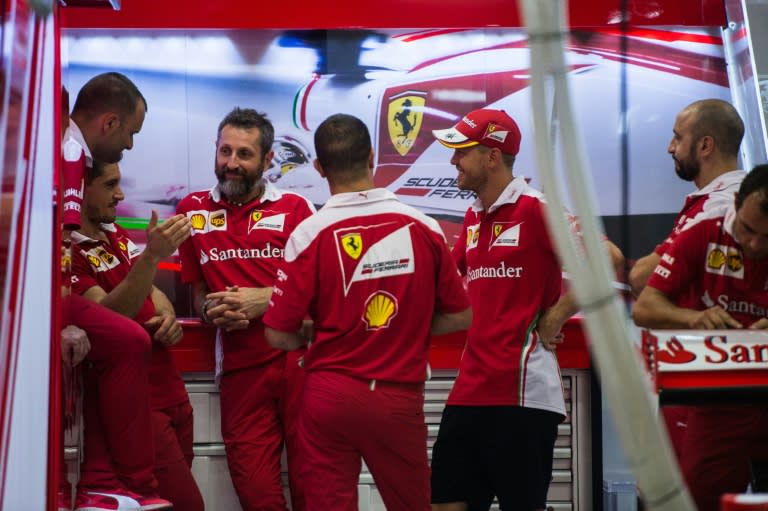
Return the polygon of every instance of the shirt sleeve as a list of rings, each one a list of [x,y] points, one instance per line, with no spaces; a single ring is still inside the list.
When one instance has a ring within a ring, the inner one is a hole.
[[[194,233],[178,247],[179,258],[181,269],[181,281],[187,284],[202,281],[203,277],[198,258],[196,257],[194,243]],[[187,215],[186,198],[179,203],[177,207],[176,213]]]
[[[681,295],[683,291],[690,288],[690,284],[697,278],[700,271],[701,265],[705,264],[704,258],[706,253],[706,241],[703,236],[703,226],[699,224],[678,234],[672,242],[665,245],[666,249],[661,255],[660,261],[649,278],[647,285],[656,289],[673,300]]]
[[[462,230],[458,240],[453,247],[451,251],[452,257],[460,275],[466,275],[467,268],[466,261],[467,240],[469,235],[468,233],[467,220],[470,214],[469,211],[465,215]]]
[[[85,256],[77,245],[73,245],[71,254],[72,258],[72,273],[71,277],[72,287],[73,294],[81,295],[91,288],[99,285],[95,277],[95,272]]]
[[[288,261],[284,259],[278,268],[273,286],[273,292],[266,312],[263,319],[264,324],[276,330],[286,332],[295,332],[300,328],[303,320],[307,317],[312,302],[317,292],[317,247],[316,241]],[[289,239],[286,248],[286,255],[295,249],[295,235],[300,233],[301,229],[297,229]]]
[[[437,267],[438,268],[436,298],[436,311],[443,313],[453,313],[460,312],[470,307],[469,299],[461,276],[452,255],[443,239],[440,237],[435,241],[438,245],[438,255],[439,259]]]
[[[62,148],[62,188],[63,192],[62,219],[64,228],[70,230],[77,230],[80,226],[80,221],[81,209],[84,187],[84,182],[86,163],[85,154],[82,148],[75,140],[69,139],[64,144]]]

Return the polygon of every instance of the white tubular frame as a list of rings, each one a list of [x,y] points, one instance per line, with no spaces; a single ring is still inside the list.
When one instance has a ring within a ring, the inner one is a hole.
[[[631,469],[638,482],[644,500],[649,509],[656,511],[696,511],[675,462],[666,432],[660,425],[649,387],[649,378],[642,366],[626,323],[626,308],[613,287],[609,261],[602,241],[601,226],[593,207],[591,177],[585,172],[587,165],[571,106],[564,46],[567,35],[562,0],[519,0],[529,36],[531,87],[537,162],[547,200],[547,217],[562,260],[572,279],[572,288],[584,314],[593,359]],[[575,242],[563,210],[563,180],[556,177],[553,142],[549,136],[553,129],[547,103],[546,86],[550,84],[554,95],[552,110],[558,117],[565,164],[568,168],[567,183],[582,228],[584,246]]]

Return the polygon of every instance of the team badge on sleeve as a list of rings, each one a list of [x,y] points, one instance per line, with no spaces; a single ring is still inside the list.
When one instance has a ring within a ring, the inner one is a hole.
[[[388,327],[393,317],[397,314],[398,306],[398,302],[395,296],[384,291],[377,291],[370,296],[366,301],[364,309],[363,320],[367,326],[367,330],[375,330]]]
[[[744,279],[744,270],[743,257],[740,250],[734,247],[727,246],[713,243],[709,243],[708,245],[705,269],[708,273],[716,274],[740,279]]]

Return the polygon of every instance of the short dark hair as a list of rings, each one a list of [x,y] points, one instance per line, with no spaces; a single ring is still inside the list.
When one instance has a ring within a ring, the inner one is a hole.
[[[142,100],[146,113],[148,109],[146,100],[134,83],[123,74],[116,72],[108,72],[93,77],[82,87],[78,93],[73,109],[73,113],[82,113],[88,116],[98,115],[112,110],[123,116],[133,114],[137,108],[138,102]]]
[[[736,209],[740,209],[747,197],[753,193],[758,192],[761,194],[760,201],[760,206],[762,213],[768,215],[768,164],[762,164],[754,167],[747,175],[742,182],[735,198],[735,203]]]
[[[86,165],[86,170],[85,181],[86,185],[90,185],[96,179],[103,175],[105,167],[111,163],[94,160],[93,159],[92,166],[88,167]]]
[[[266,155],[272,148],[274,141],[274,128],[271,122],[267,118],[266,114],[259,112],[253,109],[236,107],[229,112],[219,124],[217,134],[217,141],[219,140],[222,130],[227,125],[246,130],[256,128],[260,131],[260,144],[262,152],[262,156]]]
[[[725,101],[717,99],[705,99],[693,103],[687,107],[693,111],[694,119],[692,133],[695,143],[705,136],[712,136],[718,149],[724,154],[735,157],[739,156],[739,148],[745,132],[744,123],[733,105]]]
[[[372,146],[370,135],[367,127],[359,118],[346,114],[334,114],[322,122],[315,131],[314,142],[318,161],[325,172],[337,178],[358,177],[358,174],[368,170],[368,159]]]

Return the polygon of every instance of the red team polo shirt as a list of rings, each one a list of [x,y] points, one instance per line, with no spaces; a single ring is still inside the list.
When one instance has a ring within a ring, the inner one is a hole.
[[[395,195],[384,189],[371,190],[333,195],[318,214],[303,222],[293,233],[286,248],[285,263],[279,271],[269,308],[264,318],[264,324],[281,331],[297,331],[307,313],[314,319],[315,337],[305,356],[306,371],[330,370],[359,378],[401,383],[423,383],[426,375],[432,312],[457,313],[469,307],[466,294],[440,228],[435,220],[400,202]]]
[[[108,293],[124,280],[130,270],[132,260],[140,255],[141,251],[130,239],[126,231],[115,224],[102,224],[102,229],[107,236],[108,242],[94,240],[78,232],[72,232],[73,249],[72,254],[72,288],[74,293],[82,295],[89,289],[95,286],[101,287]],[[184,384],[169,350],[158,342],[152,341],[152,360],[150,372],[151,396],[153,409],[162,409],[182,403],[188,399]],[[155,315],[155,306],[148,295],[134,319],[141,325]]]
[[[300,195],[281,191],[265,180],[266,186],[262,197],[239,207],[221,197],[218,187],[206,191],[194,192],[183,199],[177,206],[177,212],[186,215],[192,223],[192,236],[179,247],[182,281],[188,283],[205,280],[211,292],[224,291],[228,286],[257,287],[273,286],[278,265],[282,260],[288,236],[300,222],[314,213],[314,206]],[[223,352],[223,372],[266,364],[280,355],[282,351],[271,348],[265,340],[261,318],[251,321],[248,329],[229,332],[219,330]]]
[[[741,183],[746,175],[746,171],[734,170],[720,176],[701,189],[691,193],[686,198],[682,209],[677,217],[672,231],[666,239],[656,247],[655,253],[660,256],[664,253],[678,235],[684,230],[700,221],[723,216],[734,201],[734,195],[738,190]]]
[[[696,310],[703,310],[718,304],[746,328],[759,319],[768,316],[768,265],[765,260],[751,260],[744,257],[740,246],[733,236],[733,225],[736,213],[731,196],[731,206],[725,216],[703,221],[683,231],[665,253],[647,284],[663,293],[679,306]]]
[[[550,239],[542,207],[543,195],[527,185],[525,178],[516,177],[506,188],[486,213],[479,200],[469,208],[464,219],[464,237],[454,246],[453,254],[460,272],[467,277],[469,295],[474,314],[458,376],[446,404],[475,406],[512,405],[542,409],[566,415],[559,368],[555,354],[545,349],[534,332],[537,320],[543,311],[556,303],[561,294],[562,277],[561,266]]]

